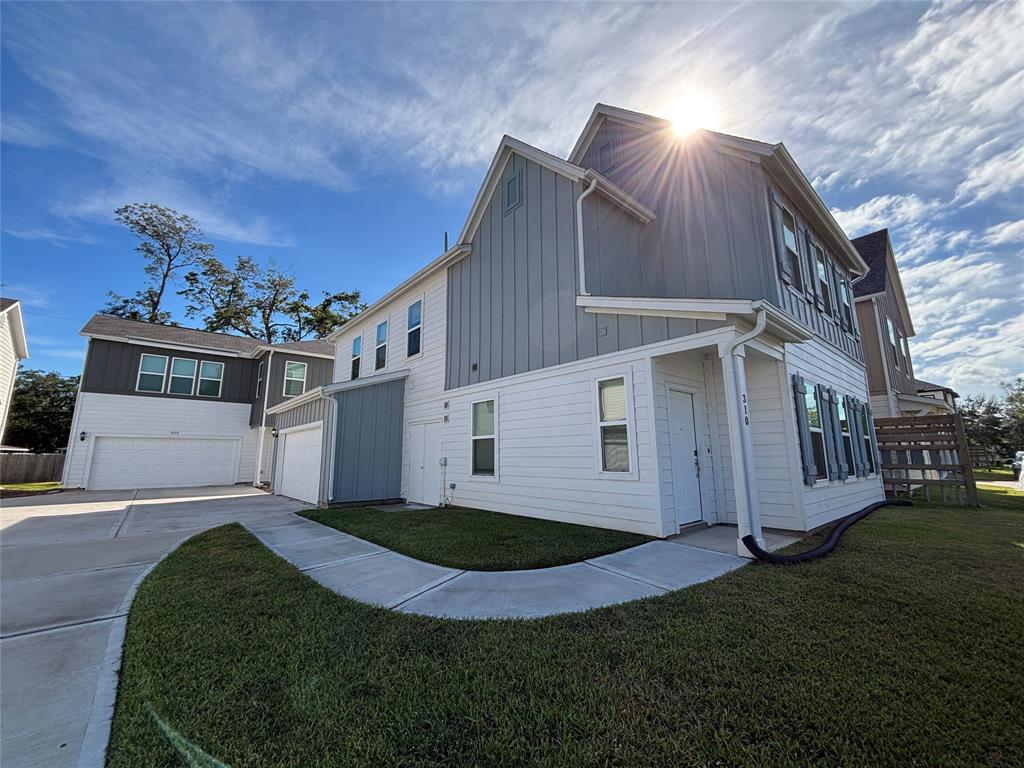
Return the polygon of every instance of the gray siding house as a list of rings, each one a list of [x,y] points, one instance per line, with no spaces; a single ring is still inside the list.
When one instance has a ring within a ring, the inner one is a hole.
[[[502,139],[455,245],[330,336],[336,347],[332,383],[266,410],[280,425],[274,472],[275,491],[314,482],[322,505],[396,497],[429,504],[447,503],[668,536],[687,526],[730,523],[760,539],[763,526],[807,531],[882,498],[861,338],[851,285],[869,269],[782,144],[771,144],[705,131],[679,138],[664,119],[598,104],[570,155],[565,160],[509,136]]]
[[[81,330],[89,342],[69,440],[63,485],[90,489],[172,487],[268,482],[271,474],[274,421],[265,410],[332,381],[333,345],[322,340],[268,345],[252,339],[185,328],[150,324],[96,314]]]

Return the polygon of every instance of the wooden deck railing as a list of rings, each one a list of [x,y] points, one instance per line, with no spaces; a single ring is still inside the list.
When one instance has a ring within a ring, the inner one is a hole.
[[[933,488],[939,490],[943,501],[953,500],[961,504],[977,506],[978,500],[971,459],[962,420],[959,414],[911,417],[879,418],[874,420],[881,463],[883,482],[886,493],[892,497],[909,496],[916,488],[923,488],[925,499],[930,500]]]

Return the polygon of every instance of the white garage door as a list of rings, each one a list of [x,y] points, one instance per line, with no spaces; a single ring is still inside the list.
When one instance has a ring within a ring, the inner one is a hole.
[[[230,485],[236,483],[240,448],[239,440],[229,439],[200,438],[98,437],[94,444],[87,485],[89,489],[122,489]]]
[[[321,466],[322,426],[318,424],[282,434],[279,443],[279,451],[278,464],[280,468],[275,490],[278,494],[315,504],[319,502],[319,490]]]

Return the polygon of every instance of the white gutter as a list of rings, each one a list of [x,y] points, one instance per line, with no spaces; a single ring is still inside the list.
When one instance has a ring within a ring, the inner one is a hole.
[[[754,460],[752,441],[749,428],[749,415],[746,388],[745,359],[742,348],[745,344],[760,335],[767,327],[767,312],[763,307],[757,309],[755,326],[751,331],[723,344],[720,352],[725,370],[726,380],[731,379],[736,405],[736,412],[739,418],[735,419],[743,462],[743,481],[747,510],[747,530],[762,547],[764,543],[760,520],[759,503],[753,478]],[[749,556],[741,542],[737,541],[738,554]],[[742,539],[743,531],[740,525],[739,539]]]
[[[260,475],[262,460],[264,441],[264,432],[266,424],[268,395],[270,386],[270,375],[274,350],[270,350],[267,360],[264,382],[263,404],[262,409],[258,450],[256,466],[254,474],[254,481],[253,485],[257,487],[260,485]]]
[[[585,272],[584,238],[583,227],[583,200],[597,189],[598,179],[595,177],[577,199],[577,230],[579,281],[580,294],[584,296],[590,295],[586,289]]]

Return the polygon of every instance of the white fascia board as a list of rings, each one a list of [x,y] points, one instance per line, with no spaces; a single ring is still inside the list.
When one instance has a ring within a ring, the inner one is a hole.
[[[197,353],[203,353],[225,357],[248,357],[247,353],[241,353],[233,351],[200,346],[195,346],[150,339],[142,339],[134,337],[123,337],[81,332],[81,336],[92,339],[98,339],[142,346],[158,347]]]
[[[774,151],[764,164],[772,175],[787,183],[791,194],[796,193],[804,204],[804,208],[813,213],[824,226],[826,231],[831,237],[833,246],[837,248],[849,267],[859,275],[867,274],[869,268],[809,181],[794,161],[784,144],[780,143],[774,146]]]
[[[389,373],[369,376],[349,381],[324,385],[308,391],[300,395],[286,400],[266,410],[268,415],[284,412],[314,400],[328,397],[332,394],[399,380],[406,379],[410,374],[409,368]]]
[[[568,162],[577,164],[581,161],[604,119],[610,117],[623,123],[638,125],[655,130],[671,129],[671,121],[646,114],[605,104],[598,103],[594,108],[578,139],[568,157]]]
[[[276,352],[282,354],[289,354],[299,356],[311,357],[334,360],[334,355],[302,351],[274,346],[268,345],[258,346],[248,357],[255,358],[266,352]]]
[[[2,313],[9,316],[16,356],[20,359],[26,359],[29,357],[27,340],[20,301],[16,301]]]
[[[429,277],[438,271],[468,256],[471,252],[471,246],[467,244],[454,246],[384,295],[359,314],[349,319],[346,323],[325,338],[329,341],[336,342],[344,332],[358,322],[362,322],[376,311],[400,294],[412,288],[418,283]]]

